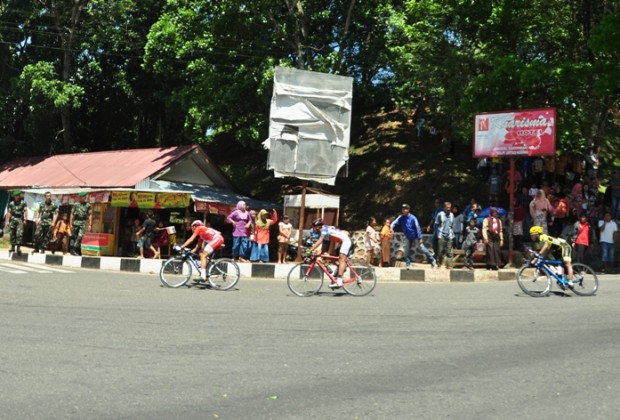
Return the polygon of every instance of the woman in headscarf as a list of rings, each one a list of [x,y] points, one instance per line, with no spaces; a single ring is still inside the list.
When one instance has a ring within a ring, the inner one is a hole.
[[[540,188],[536,193],[535,197],[530,203],[529,208],[532,219],[533,220],[532,225],[535,226],[542,226],[545,234],[549,233],[548,232],[548,224],[547,217],[551,210],[551,206],[549,201],[546,197],[545,192]]]
[[[583,193],[583,184],[578,180],[573,186],[571,192],[569,196],[571,209],[576,209],[579,215],[583,210],[582,204],[584,200]]]
[[[233,235],[232,256],[235,261],[243,262],[247,262],[248,252],[249,254],[248,232],[251,225],[251,219],[250,214],[247,210],[247,204],[243,201],[238,201],[236,208],[226,219],[226,222],[233,224]]]
[[[268,214],[267,210],[261,209],[256,219],[255,233],[256,237],[256,244],[252,252],[251,261],[256,262],[265,263],[269,262],[269,253],[270,231],[271,226],[277,223],[278,215],[276,209],[272,210],[271,219],[267,218]]]

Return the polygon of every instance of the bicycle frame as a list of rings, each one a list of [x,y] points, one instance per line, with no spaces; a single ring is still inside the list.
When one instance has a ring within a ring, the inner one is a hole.
[[[309,274],[316,265],[325,273],[332,283],[336,282],[336,277],[328,269],[326,265],[322,260],[328,260],[337,264],[339,263],[339,256],[323,255],[316,256],[311,256],[311,261],[305,274]],[[351,278],[347,279],[343,279],[343,283],[345,284],[353,282],[357,280],[358,275],[354,268],[351,266],[350,261],[348,256],[345,261],[346,267],[350,269],[351,274]]]
[[[568,283],[565,277],[564,261],[556,260],[549,260],[539,257],[536,266],[537,269],[541,269],[555,279],[558,283],[562,284],[566,284]],[[551,266],[561,266],[563,269],[562,276],[558,275],[554,270],[552,270]]]

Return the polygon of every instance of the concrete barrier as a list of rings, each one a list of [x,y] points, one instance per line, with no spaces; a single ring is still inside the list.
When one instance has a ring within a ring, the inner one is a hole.
[[[43,264],[73,268],[83,268],[133,272],[148,274],[158,274],[162,265],[165,260],[144,259],[113,257],[80,256],[24,253],[18,255],[1,249],[0,254],[0,260],[13,261],[36,264]],[[409,271],[404,267],[397,267],[375,268],[375,273],[378,281],[446,283],[447,282],[482,282],[515,280],[517,270],[513,268],[494,271],[482,269],[470,270],[458,269],[432,268],[427,264],[414,264]],[[241,278],[274,278],[286,280],[288,275],[294,264],[250,263],[239,263]]]

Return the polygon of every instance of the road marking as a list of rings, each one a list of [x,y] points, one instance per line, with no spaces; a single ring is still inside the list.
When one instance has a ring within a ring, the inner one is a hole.
[[[67,273],[65,274],[73,273],[73,271],[66,270],[60,269],[52,268],[45,266],[41,267],[41,268],[28,265],[17,264],[7,263],[0,263],[0,267],[6,267],[10,269],[16,269],[17,271],[8,271],[16,274],[22,274],[28,272],[33,272],[42,274],[61,273]]]
[[[10,269],[2,267],[2,264],[0,264],[0,271],[5,272],[16,274],[26,274],[27,272],[25,271]]]

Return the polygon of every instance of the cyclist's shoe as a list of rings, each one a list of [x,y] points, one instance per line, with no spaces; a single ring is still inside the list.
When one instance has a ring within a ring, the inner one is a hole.
[[[408,262],[406,265],[406,270],[410,270],[410,265]]]
[[[333,283],[328,286],[333,289],[342,287],[343,285],[343,279],[341,278],[337,278],[336,282]]]
[[[571,288],[575,285],[574,284],[572,280],[568,280],[567,282],[567,286],[570,288]]]

